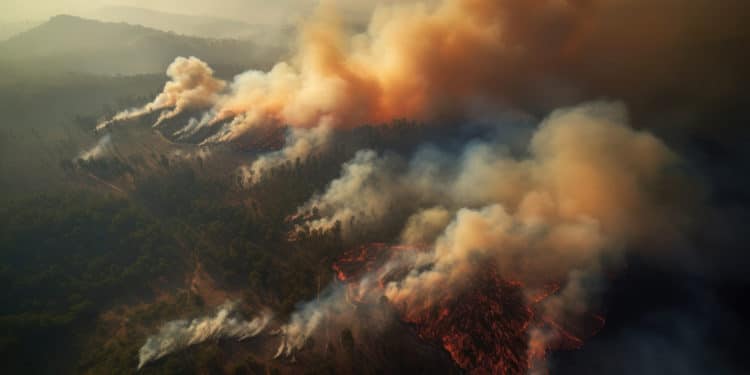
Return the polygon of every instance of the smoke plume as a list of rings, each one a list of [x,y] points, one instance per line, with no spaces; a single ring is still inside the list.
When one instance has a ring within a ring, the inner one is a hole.
[[[677,161],[677,156],[652,135],[629,128],[625,106],[619,103],[598,102],[553,112],[542,124],[529,143],[528,158],[515,159],[501,142],[472,142],[458,155],[452,155],[433,148],[424,148],[410,162],[388,154],[380,157],[373,151],[362,151],[342,167],[342,176],[331,183],[325,192],[314,197],[299,209],[301,213],[317,208],[322,218],[307,222],[311,227],[325,229],[332,227],[335,221],[340,220],[346,230],[351,217],[368,225],[382,223],[395,207],[409,207],[413,210],[440,207],[456,212],[459,208],[481,208],[493,203],[502,203],[505,208],[523,213],[527,221],[540,220],[553,213],[570,218],[595,217],[599,222],[627,233],[616,233],[622,237],[650,228],[660,228],[659,221],[637,217],[634,212],[654,206],[658,220],[667,213],[658,212],[665,206],[650,201],[649,193],[661,186],[640,186],[654,179],[659,183],[670,176],[665,167]]]
[[[307,341],[323,323],[335,321],[347,321],[351,319],[352,310],[352,306],[347,303],[346,298],[346,291],[340,284],[327,287],[316,300],[306,303],[291,315],[288,323],[282,326],[278,332],[282,339],[277,350],[275,358],[293,355],[295,351],[303,348]]]
[[[111,135],[107,134],[98,140],[96,144],[91,148],[87,150],[81,152],[76,158],[76,160],[81,160],[88,161],[97,159],[112,152],[113,149]]]
[[[359,295],[385,296],[393,305],[411,313],[429,309],[438,301],[472,287],[468,281],[489,264],[504,278],[522,284],[530,299],[551,283],[560,285],[559,292],[543,302],[543,321],[573,321],[591,309],[599,290],[602,273],[618,266],[624,251],[632,245],[654,238],[669,240],[679,236],[684,224],[677,214],[675,196],[668,190],[681,177],[673,172],[680,159],[659,140],[647,132],[633,130],[629,125],[625,108],[622,104],[599,102],[556,111],[543,121],[529,143],[528,155],[513,158],[504,148],[492,143],[477,143],[467,146],[460,158],[434,157],[436,150],[419,154],[408,163],[387,156],[379,157],[372,151],[362,151],[343,168],[342,176],[331,183],[326,192],[313,198],[300,212],[317,207],[321,216],[307,223],[308,227],[324,227],[356,215],[366,215],[366,219],[352,222],[366,226],[387,222],[395,209],[407,207],[414,213],[405,223],[401,237],[404,244],[427,244],[430,251],[400,252],[386,264],[361,280],[356,287]],[[295,315],[280,353],[290,353],[301,345],[331,308],[318,303],[306,307],[303,313]],[[531,329],[530,347],[545,350],[556,334],[542,326]],[[396,270],[406,270],[381,287],[376,282]],[[342,305],[342,301],[334,300],[329,304]]]
[[[194,57],[179,57],[167,68],[166,75],[172,79],[166,83],[161,93],[151,102],[142,107],[129,109],[116,114],[113,118],[98,125],[96,130],[103,130],[114,122],[127,120],[140,117],[154,112],[161,111],[160,115],[155,125],[174,117],[188,109],[201,109],[209,107],[217,100],[219,94],[225,87],[225,82],[213,76],[214,72],[206,63]]]
[[[301,27],[295,54],[266,72],[253,70],[237,75],[229,85],[214,76],[210,66],[196,58],[177,58],[166,71],[171,80],[151,103],[121,112],[97,127],[100,131],[114,122],[160,112],[156,125],[190,109],[203,111],[173,134],[178,140],[197,139],[202,143],[239,142],[256,127],[323,128],[309,133],[291,129],[285,149],[261,158],[247,170],[252,172],[251,183],[260,176],[259,171],[325,147],[325,130],[386,123],[398,117],[427,122],[448,122],[509,109],[545,113],[555,108],[601,97],[620,98],[643,112],[653,107],[697,110],[733,93],[739,82],[750,82],[746,72],[698,51],[716,51],[717,55],[733,54],[738,60],[749,58],[742,47],[750,41],[743,27],[741,0],[726,0],[719,6],[709,0],[696,0],[687,5],[677,0],[654,2],[643,0],[544,0],[531,3],[503,0],[445,0],[380,4],[375,10],[365,31],[352,34],[328,1],[321,5],[313,17]],[[722,19],[721,25],[706,23],[705,19]]]
[[[351,236],[355,221],[361,225],[370,227],[375,226],[385,218],[388,213],[388,209],[395,203],[397,199],[408,193],[396,177],[390,165],[389,160],[379,159],[374,151],[368,150],[358,151],[354,158],[343,165],[341,177],[331,182],[325,193],[315,196],[298,210],[297,216],[303,217],[311,211],[317,209],[320,213],[321,217],[305,223],[305,228],[326,230],[333,228],[338,221],[345,236]]]
[[[248,322],[235,315],[236,303],[227,302],[219,308],[214,316],[200,318],[192,320],[180,320],[168,322],[162,326],[158,334],[149,337],[144,345],[139,349],[139,362],[138,369],[149,363],[176,351],[213,339],[231,339],[242,340],[259,335],[271,320],[271,314],[265,311],[255,318]]]
[[[294,128],[288,129],[284,145],[282,149],[261,155],[248,167],[244,167],[240,169],[241,176],[245,184],[253,185],[258,182],[263,173],[275,167],[282,165],[287,162],[293,162],[298,159],[302,160],[311,155],[317,152],[323,152],[327,146],[331,135],[331,129],[325,125],[311,129],[299,128]]]

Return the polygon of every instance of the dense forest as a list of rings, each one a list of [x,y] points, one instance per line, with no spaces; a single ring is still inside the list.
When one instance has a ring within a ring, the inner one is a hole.
[[[173,275],[186,267],[172,233],[150,213],[126,200],[114,197],[82,193],[58,193],[14,201],[4,208],[0,220],[0,254],[2,265],[0,272],[3,288],[2,298],[1,341],[4,362],[17,372],[40,365],[29,353],[60,345],[55,338],[65,341],[75,328],[95,316],[97,312],[114,301],[147,293],[155,280]]]

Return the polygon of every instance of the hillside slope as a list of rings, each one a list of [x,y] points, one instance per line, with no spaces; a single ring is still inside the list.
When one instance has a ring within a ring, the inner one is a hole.
[[[105,6],[81,15],[84,17],[109,22],[123,22],[176,33],[178,34],[206,38],[242,39],[253,40],[260,43],[273,42],[268,38],[272,35],[279,35],[278,41],[282,44],[292,38],[293,26],[286,24],[257,24],[222,18],[206,16],[173,13],[128,6]]]
[[[184,36],[149,28],[122,23],[111,23],[95,21],[72,16],[60,15],[39,26],[15,36],[0,44],[0,60],[34,67],[49,71],[72,72],[113,75],[125,75],[155,73],[163,73],[170,62],[177,56],[196,56],[216,67],[231,66],[246,68],[263,68],[275,61],[281,51],[268,47],[262,47],[250,41],[223,39],[207,39]]]

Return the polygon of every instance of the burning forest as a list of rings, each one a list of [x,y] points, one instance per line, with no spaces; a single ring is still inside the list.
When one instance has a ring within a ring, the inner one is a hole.
[[[86,115],[75,115],[75,130],[31,133],[59,167],[57,183],[41,184],[49,193],[9,201],[0,218],[0,279],[8,284],[0,317],[0,349],[15,373],[47,373],[50,369],[29,359],[39,337],[54,336],[45,350],[68,345],[81,356],[49,364],[65,373],[454,373],[481,374],[616,373],[742,373],[738,346],[726,333],[747,330],[740,317],[749,309],[735,298],[746,284],[747,257],[738,235],[749,211],[748,184],[738,171],[749,164],[741,125],[748,104],[742,88],[750,83],[747,27],[743,1],[539,0],[315,1],[313,7],[296,0],[280,1],[301,14],[280,16],[253,1],[241,6],[220,0],[215,11],[262,9],[277,16],[288,50],[243,65],[216,56],[245,42],[259,51],[274,51],[269,26],[219,18],[191,19],[187,10],[169,16],[173,29],[237,31],[237,39],[206,39],[117,23],[93,23],[65,15],[7,42],[33,44],[68,27],[99,38],[113,56],[126,56],[133,46],[180,52],[160,61],[167,74],[108,78],[138,95],[95,100],[107,90],[87,92]],[[27,120],[43,107],[58,108],[48,97],[17,82],[19,99],[5,107],[35,108],[15,116]],[[121,46],[118,37],[136,35]],[[158,16],[131,9],[127,14]]]

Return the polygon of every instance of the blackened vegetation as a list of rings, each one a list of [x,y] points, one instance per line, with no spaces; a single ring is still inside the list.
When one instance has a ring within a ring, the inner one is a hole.
[[[456,297],[444,298],[432,308],[415,313],[405,312],[404,320],[414,324],[420,337],[439,344],[447,350],[457,365],[471,373],[526,374],[530,368],[529,364],[527,340],[529,324],[533,317],[532,310],[528,308],[519,285],[503,280],[490,269],[476,276],[475,288]]]

